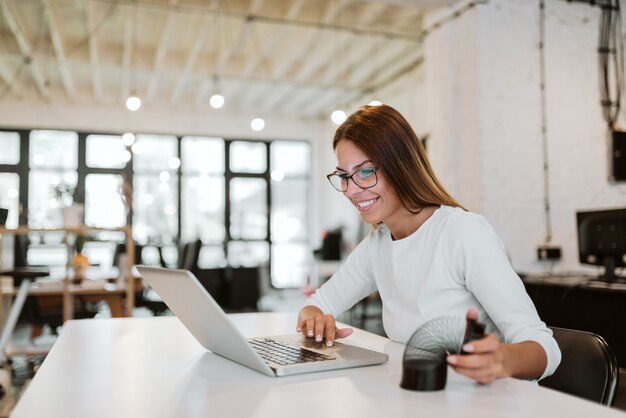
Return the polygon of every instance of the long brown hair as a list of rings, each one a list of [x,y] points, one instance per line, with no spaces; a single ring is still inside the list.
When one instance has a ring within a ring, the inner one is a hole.
[[[436,177],[428,160],[426,152],[421,142],[405,118],[395,108],[385,105],[379,106],[364,106],[347,118],[336,130],[333,141],[333,150],[341,140],[350,141],[369,156],[382,172],[391,184],[404,207],[413,213],[417,209],[433,205],[444,205],[464,208],[445,190]]]

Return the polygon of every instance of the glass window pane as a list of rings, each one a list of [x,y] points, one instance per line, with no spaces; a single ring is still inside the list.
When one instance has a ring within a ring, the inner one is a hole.
[[[191,241],[199,238],[205,243],[222,243],[225,237],[225,226],[224,213],[225,209],[224,196],[225,181],[223,177],[211,177],[207,175],[200,176],[183,176],[182,195],[182,241]]]
[[[284,141],[275,141],[271,143],[270,152],[270,169],[273,178],[283,176],[304,175],[309,176],[310,172],[311,162],[310,146],[307,142]]]
[[[0,132],[0,164],[10,164],[15,165],[20,162],[20,137],[18,133],[14,132]]]
[[[235,141],[230,144],[230,168],[232,172],[249,173],[262,173],[266,171],[267,164],[266,157],[266,144],[261,142]]]
[[[282,243],[296,240],[303,241],[308,239],[308,190],[309,180],[294,179],[290,180],[285,179],[279,182],[272,181],[271,185],[272,191],[272,203],[271,236],[273,242]]]
[[[31,227],[39,227],[58,228],[63,226],[63,224],[60,207],[71,204],[71,197],[62,201],[57,198],[54,191],[56,186],[62,185],[66,185],[70,187],[75,187],[77,183],[77,171],[72,171],[31,170],[29,177],[29,195],[28,224]]]
[[[18,226],[19,212],[19,175],[14,173],[0,173],[0,207],[5,208],[9,210],[6,226],[10,228],[14,228]]]
[[[91,226],[109,228],[125,226],[126,222],[126,211],[121,196],[122,175],[90,174],[86,176],[85,185],[85,224]]]
[[[202,246],[199,256],[198,265],[200,269],[221,268],[226,267],[227,264],[223,246]]]
[[[267,185],[264,179],[244,178],[234,178],[230,184],[230,200],[231,204],[230,227],[230,234],[233,239],[265,239],[267,236],[267,206],[266,191]]]
[[[76,132],[66,131],[32,130],[30,134],[30,155],[29,157],[30,167],[39,168],[53,168],[76,169],[78,161],[78,135]]]
[[[250,242],[232,241],[228,243],[228,264],[233,267],[255,267],[267,262],[269,259],[269,247],[268,243],[264,241],[258,242]]]
[[[159,175],[135,175],[133,186],[133,235],[138,242],[143,243],[151,242],[160,243],[170,243],[174,241],[178,232],[177,183],[174,176],[162,182]]]
[[[64,245],[31,245],[28,250],[27,257],[27,262],[32,265],[56,266],[60,268],[59,271],[65,272],[65,267],[67,264],[68,256],[67,247]]]
[[[221,138],[212,138],[187,136],[182,138],[181,143],[181,152],[182,168],[184,173],[207,173],[220,174],[224,173],[224,140]]]
[[[177,144],[177,138],[174,136],[152,135],[138,134],[132,148],[134,159],[133,163],[134,171],[139,172],[170,170],[177,170],[180,164],[178,157]]]
[[[86,241],[84,247],[83,252],[93,266],[97,264],[100,268],[107,269],[113,267],[112,262],[116,244],[114,242]]]
[[[303,244],[282,244],[278,245],[272,245],[271,281],[274,286],[279,288],[292,287],[300,287],[306,284],[310,269],[311,251],[307,245]]]
[[[122,136],[106,135],[89,135],[86,139],[86,163],[88,167],[103,168],[124,168],[130,159],[130,153],[122,141]]]

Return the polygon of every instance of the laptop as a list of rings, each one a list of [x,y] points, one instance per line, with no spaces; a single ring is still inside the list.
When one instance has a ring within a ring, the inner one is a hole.
[[[193,274],[190,271],[141,266],[137,266],[140,275],[160,296],[166,304],[203,347],[221,356],[269,376],[283,376],[380,364],[389,360],[387,354],[381,353],[347,344],[335,342],[334,347],[326,347],[324,342],[316,342],[299,334],[246,339],[231,321],[221,308]]]

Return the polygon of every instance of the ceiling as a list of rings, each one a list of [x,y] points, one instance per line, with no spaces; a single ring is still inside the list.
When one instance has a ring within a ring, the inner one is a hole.
[[[23,100],[40,100],[48,102],[93,103],[122,106],[129,95],[135,94],[143,100],[143,110],[155,106],[173,106],[198,110],[209,107],[209,98],[218,90],[225,98],[225,108],[237,112],[286,115],[307,118],[325,117],[336,108],[365,103],[376,97],[376,91],[421,64],[422,57],[421,40],[423,14],[438,2],[431,0],[393,0],[379,1],[343,0],[0,0],[0,101]]]

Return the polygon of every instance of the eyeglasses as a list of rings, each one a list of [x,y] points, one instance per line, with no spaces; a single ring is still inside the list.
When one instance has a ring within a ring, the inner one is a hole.
[[[348,191],[348,183],[351,178],[354,184],[362,189],[367,189],[373,187],[377,184],[377,167],[367,167],[359,170],[350,175],[346,174],[341,174],[336,171],[327,175],[327,178],[331,184],[337,191],[344,192]]]

